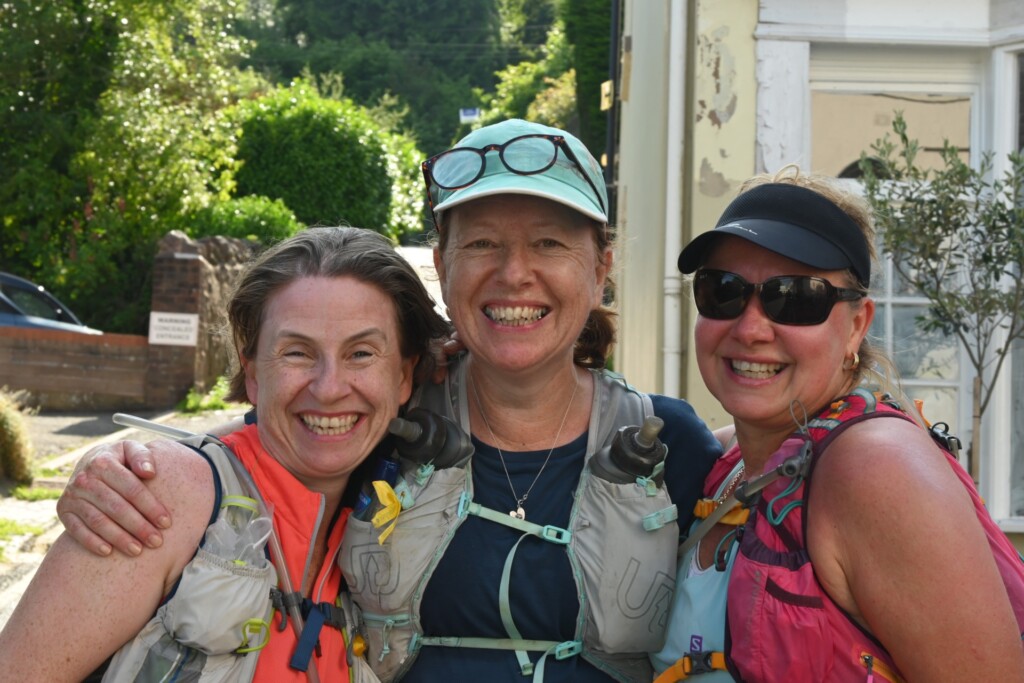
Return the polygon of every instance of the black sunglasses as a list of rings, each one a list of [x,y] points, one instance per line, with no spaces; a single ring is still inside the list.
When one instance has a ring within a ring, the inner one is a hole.
[[[711,269],[699,269],[694,277],[693,288],[696,305],[700,314],[706,318],[718,320],[730,320],[739,317],[756,291],[766,316],[776,323],[787,325],[817,325],[826,321],[836,301],[854,301],[865,296],[864,292],[853,289],[835,287],[827,279],[811,276],[778,276],[770,278],[761,283],[750,283],[735,273]]]
[[[429,158],[422,163],[421,167],[428,192],[428,198],[432,211],[437,202],[435,189],[456,190],[470,186],[482,177],[486,168],[486,153],[497,150],[501,163],[511,172],[521,175],[531,175],[543,173],[555,164],[559,149],[571,161],[594,192],[603,213],[608,213],[600,193],[567,141],[563,136],[537,133],[513,138],[501,144],[492,144],[482,148],[464,147],[453,148]]]

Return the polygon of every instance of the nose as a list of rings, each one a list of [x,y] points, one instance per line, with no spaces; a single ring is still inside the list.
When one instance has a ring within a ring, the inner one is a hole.
[[[527,246],[523,245],[511,244],[501,250],[501,262],[499,266],[499,275],[503,283],[519,286],[531,280],[533,271],[530,252]]]
[[[748,345],[758,342],[771,341],[774,337],[774,324],[766,315],[760,301],[760,289],[752,294],[740,316],[733,321],[732,334],[743,343]]]
[[[341,361],[330,358],[325,358],[316,364],[313,370],[314,375],[309,384],[309,389],[315,398],[322,403],[326,404],[349,395],[353,389],[352,383],[353,374]]]

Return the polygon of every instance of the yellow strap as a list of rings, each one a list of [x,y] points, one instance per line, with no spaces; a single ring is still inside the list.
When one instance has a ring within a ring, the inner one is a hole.
[[[678,660],[655,679],[653,683],[676,683],[687,679],[694,671],[693,658],[688,653]],[[727,670],[724,653],[715,651],[710,653],[710,658],[709,665],[712,670]]]
[[[720,520],[719,523],[736,526],[745,524],[751,512],[737,503],[735,507]],[[710,498],[703,498],[696,503],[694,510],[694,514],[697,519],[706,519],[718,506],[718,500]]]
[[[393,530],[402,507],[397,495],[389,483],[383,480],[377,480],[372,482],[379,501],[383,508],[376,512],[371,520],[374,527],[379,529],[387,525],[380,533],[378,541],[382,545]]]

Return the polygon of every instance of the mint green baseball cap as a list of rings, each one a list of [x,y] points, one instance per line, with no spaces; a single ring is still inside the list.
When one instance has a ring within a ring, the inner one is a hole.
[[[475,130],[463,138],[452,148],[427,160],[423,165],[434,212],[441,212],[478,198],[503,194],[519,194],[541,197],[560,203],[602,223],[608,223],[607,209],[608,201],[602,169],[583,143],[573,135],[560,129],[519,119],[510,119]],[[455,186],[447,190],[440,185]]]

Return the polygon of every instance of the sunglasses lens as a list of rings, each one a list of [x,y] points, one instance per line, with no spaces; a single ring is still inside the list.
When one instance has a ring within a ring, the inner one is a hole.
[[[761,303],[767,317],[781,324],[796,325],[815,325],[824,322],[828,317],[832,307],[832,300],[827,282],[819,278],[804,276],[798,277],[778,277],[767,280],[763,285],[761,291]]]
[[[457,189],[465,186],[475,181],[482,170],[483,158],[478,151],[471,149],[459,149],[455,148],[436,157],[430,172],[435,184],[444,189]]]
[[[508,143],[501,152],[504,163],[512,171],[523,174],[533,174],[542,172],[551,166],[555,159],[558,149],[555,142],[547,138],[531,136],[517,139]]]
[[[749,296],[749,285],[741,278],[734,274],[721,271],[701,270],[694,279],[694,293],[696,306],[700,314],[708,319],[724,320],[733,319],[739,316],[742,312]]]

